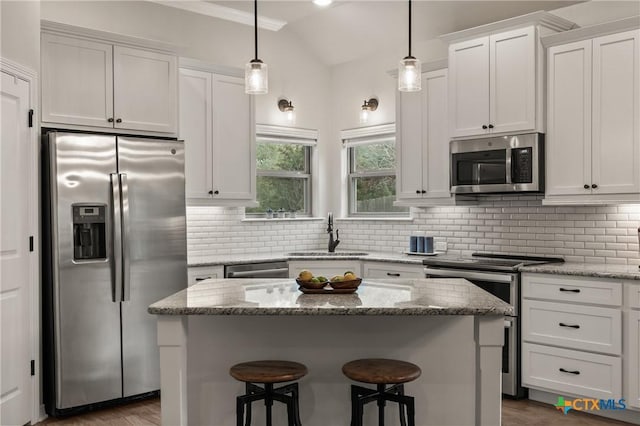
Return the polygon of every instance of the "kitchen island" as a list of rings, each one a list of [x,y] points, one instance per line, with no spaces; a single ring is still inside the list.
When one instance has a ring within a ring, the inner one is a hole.
[[[498,425],[500,421],[501,399],[501,362],[505,314],[512,314],[512,307],[463,279],[407,279],[365,280],[354,294],[302,294],[292,279],[219,279],[204,281],[151,305],[148,312],[158,315],[158,340],[161,362],[162,423],[166,425],[206,424],[220,426],[235,425],[235,397],[244,393],[244,385],[234,380],[228,373],[230,365],[249,360],[278,359],[298,361],[307,365],[310,373],[300,381],[300,402],[302,423],[306,426],[348,425],[350,417],[350,381],[340,373],[342,365],[351,360],[368,357],[393,358],[413,362],[421,367],[423,376],[405,386],[407,394],[416,397],[416,425]],[[274,424],[286,424],[286,410],[277,403],[274,407]],[[377,409],[372,405],[365,410],[365,425],[377,425]],[[259,402],[254,404],[254,425],[264,423],[264,406]],[[398,410],[391,406],[386,413],[389,424],[397,423]]]

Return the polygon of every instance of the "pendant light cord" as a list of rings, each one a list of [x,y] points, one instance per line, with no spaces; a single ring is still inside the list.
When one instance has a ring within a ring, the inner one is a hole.
[[[409,49],[408,56],[411,57],[411,49],[412,39],[411,35],[412,31],[412,4],[411,0],[409,0],[409,21],[408,30],[409,28],[408,45]]]
[[[257,0],[254,0],[254,26],[255,56],[254,60],[258,60],[258,25],[257,4]]]

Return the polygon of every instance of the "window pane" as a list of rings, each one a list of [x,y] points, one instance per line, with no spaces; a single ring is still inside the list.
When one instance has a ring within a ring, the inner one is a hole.
[[[306,213],[305,206],[305,195],[308,178],[294,178],[263,176],[257,176],[257,200],[259,203],[259,207],[251,208],[247,208],[245,212],[252,213],[264,213],[269,208],[275,211],[282,208],[286,211],[296,211],[302,213]]]
[[[395,176],[380,176],[376,177],[366,177],[354,178],[355,182],[355,204],[356,211],[353,213],[400,213],[409,211],[409,207],[397,207],[392,205],[395,200]]]
[[[352,148],[354,151],[354,163],[352,171],[356,172],[386,170],[395,170],[395,144],[392,142],[386,142],[384,143],[380,143],[356,146]]]
[[[257,151],[256,164],[258,170],[267,171],[299,171],[306,172],[305,168],[306,166],[305,156],[307,147],[302,145],[269,143],[257,143]]]

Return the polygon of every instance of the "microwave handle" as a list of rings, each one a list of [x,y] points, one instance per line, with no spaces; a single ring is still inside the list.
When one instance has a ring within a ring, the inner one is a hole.
[[[509,146],[509,148],[506,148],[506,166],[505,164],[506,170],[505,176],[506,178],[506,184],[511,184],[512,182],[512,150]]]

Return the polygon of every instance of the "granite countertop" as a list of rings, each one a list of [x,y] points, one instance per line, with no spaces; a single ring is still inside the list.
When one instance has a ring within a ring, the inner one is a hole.
[[[302,294],[293,279],[214,279],[203,281],[151,305],[148,310],[150,314],[169,315],[513,315],[513,307],[469,282],[463,279],[425,279],[414,279],[364,280],[355,294]]]
[[[200,266],[232,265],[234,264],[253,263],[277,261],[320,260],[359,260],[368,261],[400,263],[422,265],[422,261],[425,256],[417,255],[409,255],[402,253],[380,252],[364,252],[352,250],[336,251],[333,255],[324,250],[314,250],[312,251],[302,251],[287,253],[259,254],[240,254],[236,255],[232,254],[190,258],[188,264],[193,267]]]
[[[607,264],[577,263],[568,262],[566,263],[556,263],[527,266],[523,266],[518,269],[522,272],[543,273],[565,275],[606,278],[611,279],[640,280],[640,270],[637,265],[621,265]]]

